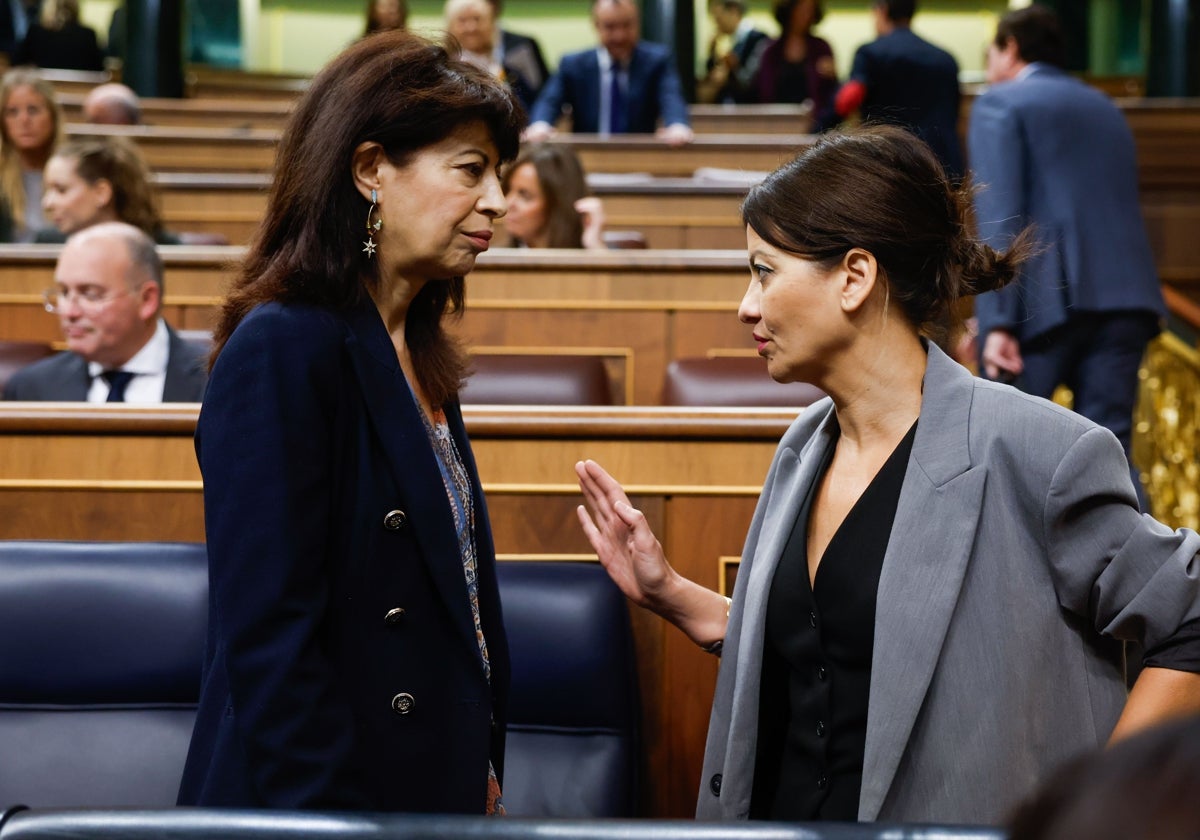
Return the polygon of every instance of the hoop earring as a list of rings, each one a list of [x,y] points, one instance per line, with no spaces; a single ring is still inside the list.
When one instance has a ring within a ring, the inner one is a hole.
[[[376,213],[377,205],[377,191],[372,188],[371,195],[371,202],[366,220],[366,228],[368,237],[364,244],[362,251],[366,253],[369,258],[373,257],[377,248],[377,244],[373,238],[374,234],[380,230],[382,225],[381,218],[377,218],[373,224],[371,220],[372,216]]]

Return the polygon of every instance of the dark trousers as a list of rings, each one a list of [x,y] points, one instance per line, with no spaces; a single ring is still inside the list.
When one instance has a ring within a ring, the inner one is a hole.
[[[1151,312],[1085,312],[1074,315],[1068,323],[1046,334],[1021,345],[1024,370],[1016,385],[1028,393],[1049,399],[1060,384],[1074,392],[1074,411],[1114,432],[1129,458],[1133,413],[1138,387],[1137,373],[1147,344],[1160,330],[1158,316]],[[1146,507],[1141,485],[1134,472],[1134,482],[1142,507]]]

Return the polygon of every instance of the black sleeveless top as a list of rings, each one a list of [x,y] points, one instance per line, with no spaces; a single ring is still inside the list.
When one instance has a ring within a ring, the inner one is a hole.
[[[857,819],[864,755],[877,591],[882,566],[915,433],[915,422],[839,526],[821,559],[813,586],[809,581],[806,542],[812,499],[817,482],[812,483],[775,572],[768,598],[760,694],[759,728],[750,818],[795,821]],[[823,476],[834,450],[831,446],[819,473]]]

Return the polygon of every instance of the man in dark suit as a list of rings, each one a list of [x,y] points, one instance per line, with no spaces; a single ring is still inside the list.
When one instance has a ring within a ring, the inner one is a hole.
[[[503,5],[501,0],[487,0],[493,9],[497,32],[493,40],[494,46],[493,58],[496,65],[503,68],[510,83],[520,81],[514,87],[525,106],[530,108],[550,75],[538,42],[531,37],[506,30],[499,24]]]
[[[668,145],[679,146],[690,142],[693,136],[679,78],[668,50],[660,45],[640,41],[638,8],[633,0],[593,0],[592,17],[600,42],[599,47],[565,55],[556,73],[550,78],[534,106],[525,139],[533,143],[553,137],[555,124],[566,105],[571,107],[573,131],[580,133],[618,134],[627,133],[655,133]]]
[[[55,287],[47,292],[47,308],[58,314],[68,350],[22,369],[9,380],[4,392],[5,400],[155,403],[201,401],[207,379],[203,351],[182,339],[160,317],[164,268],[152,240],[136,227],[116,222],[89,227],[72,236],[63,248],[55,272]]]
[[[983,372],[990,378],[1014,379],[1025,391],[1048,398],[1060,383],[1072,388],[1075,411],[1112,430],[1128,451],[1140,359],[1165,310],[1151,250],[1140,211],[1134,141],[1124,117],[1107,96],[1062,71],[1063,44],[1056,17],[1048,9],[1035,5],[1005,14],[987,54],[989,88],[972,106],[967,147],[980,191],[974,203],[982,237],[1002,249],[1027,225],[1033,225],[1038,247],[1013,284],[975,299]]]
[[[886,122],[907,128],[929,144],[951,177],[956,179],[963,174],[964,162],[958,130],[960,99],[957,62],[951,54],[916,35],[911,29],[911,21],[916,9],[916,0],[877,0],[873,7],[877,39],[857,49],[848,82],[839,90],[834,108],[843,119],[858,109],[864,121]]]
[[[699,101],[726,103],[752,101],[748,91],[750,81],[756,73],[761,56],[770,40],[766,33],[756,27],[745,16],[747,9],[745,0],[713,0],[709,6],[717,31],[710,44],[706,65],[706,74],[697,84]],[[718,53],[718,45],[721,38],[729,39],[728,51],[722,54]]]
[[[0,51],[11,58],[24,39],[30,25],[38,20],[40,3],[29,0],[0,0]]]

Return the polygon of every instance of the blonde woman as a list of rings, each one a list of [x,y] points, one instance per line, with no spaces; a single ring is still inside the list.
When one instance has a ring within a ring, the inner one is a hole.
[[[19,68],[7,72],[0,81],[0,215],[0,241],[30,242],[45,223],[41,206],[43,168],[62,139],[63,117],[55,101],[52,87],[31,70]]]

